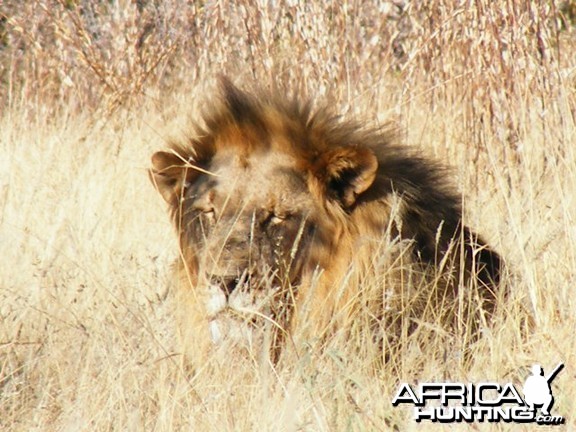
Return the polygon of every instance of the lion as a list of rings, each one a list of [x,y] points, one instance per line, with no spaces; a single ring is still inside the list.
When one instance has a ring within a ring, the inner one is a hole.
[[[321,338],[333,326],[340,326],[350,315],[361,284],[350,280],[351,274],[361,277],[376,268],[374,257],[383,250],[395,255],[387,263],[411,262],[435,284],[410,283],[412,288],[400,285],[403,299],[412,296],[425,308],[429,303],[457,297],[459,290],[477,287],[477,309],[491,313],[495,307],[502,264],[501,257],[462,222],[460,200],[441,166],[396,143],[394,129],[374,130],[336,116],[327,106],[313,109],[311,103],[265,93],[249,94],[222,77],[219,96],[204,111],[202,118],[188,138],[171,142],[168,150],[153,153],[150,178],[168,205],[179,238],[180,256],[175,267],[182,337],[188,353],[201,359],[214,350],[253,349],[264,342],[275,359],[288,338]],[[390,309],[382,306],[386,293],[372,303],[378,305],[377,320],[386,319]],[[442,287],[430,295],[431,285]]]

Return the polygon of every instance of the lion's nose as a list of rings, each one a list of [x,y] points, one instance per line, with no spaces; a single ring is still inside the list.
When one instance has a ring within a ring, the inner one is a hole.
[[[221,277],[217,278],[214,282],[220,287],[227,297],[231,295],[238,287],[245,286],[250,283],[250,276],[246,270],[241,276],[237,276]]]
[[[222,287],[225,292],[225,293],[228,297],[241,283],[241,279],[238,277],[234,278],[232,278],[226,279],[222,281]]]

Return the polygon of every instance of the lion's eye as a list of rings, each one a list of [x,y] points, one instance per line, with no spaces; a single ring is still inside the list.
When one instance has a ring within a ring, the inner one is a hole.
[[[202,209],[202,214],[207,220],[211,222],[215,222],[216,218],[215,214],[215,210],[212,208]]]
[[[276,225],[280,224],[284,222],[291,217],[290,216],[290,215],[286,213],[274,213],[270,215],[269,220],[269,224],[273,226]]]
[[[270,219],[270,224],[272,225],[276,225],[282,223],[285,219],[285,217],[277,215],[272,215]]]

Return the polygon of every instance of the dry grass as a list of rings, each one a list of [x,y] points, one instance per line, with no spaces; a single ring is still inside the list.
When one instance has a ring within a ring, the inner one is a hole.
[[[521,385],[533,361],[548,369],[563,360],[567,366],[554,383],[555,413],[566,417],[569,430],[576,428],[575,313],[576,128],[574,2],[461,1],[410,2],[403,9],[390,3],[351,2],[326,8],[321,2],[238,2],[116,1],[39,0],[32,2],[6,1],[0,7],[0,335],[0,430],[390,430],[416,430],[408,409],[390,406],[399,381],[510,381]],[[374,367],[374,349],[359,325],[344,344],[337,335],[329,350],[309,352],[273,371],[249,362],[240,367],[209,369],[191,378],[181,368],[174,333],[172,293],[167,292],[168,266],[177,253],[165,208],[146,178],[149,157],[169,135],[186,127],[186,113],[196,110],[209,84],[202,82],[220,71],[232,75],[237,83],[256,81],[266,86],[277,79],[306,94],[330,97],[343,113],[377,122],[393,117],[404,127],[406,142],[450,164],[464,197],[467,220],[488,238],[510,263],[512,300],[466,358],[433,341],[423,350],[407,345],[398,357],[379,368]],[[483,425],[481,429],[522,429],[503,424]]]

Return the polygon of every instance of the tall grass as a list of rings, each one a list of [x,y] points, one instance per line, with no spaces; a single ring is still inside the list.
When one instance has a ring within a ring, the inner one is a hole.
[[[390,406],[399,381],[494,381],[522,383],[534,361],[548,369],[563,360],[567,367],[554,382],[555,414],[566,416],[568,428],[576,427],[576,386],[573,381],[575,310],[574,294],[576,191],[575,5],[574,1],[514,1],[346,2],[327,6],[322,2],[222,2],[37,0],[32,2],[4,1],[0,10],[0,430],[45,430],[416,430],[408,410]],[[405,142],[450,165],[462,193],[467,222],[481,232],[508,262],[511,297],[503,312],[471,348],[472,356],[463,357],[448,344],[405,345],[394,359],[376,368],[373,349],[359,324],[345,341],[337,339],[323,351],[309,350],[274,371],[249,362],[242,367],[214,368],[190,376],[181,366],[173,316],[174,296],[168,289],[169,267],[178,252],[164,207],[147,178],[148,157],[172,135],[187,128],[188,115],[199,111],[217,73],[226,73],[236,82],[273,87],[277,81],[304,95],[330,100],[343,114],[377,124],[391,118],[401,125]],[[506,425],[483,425],[488,429],[508,429]]]

